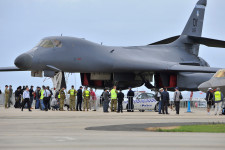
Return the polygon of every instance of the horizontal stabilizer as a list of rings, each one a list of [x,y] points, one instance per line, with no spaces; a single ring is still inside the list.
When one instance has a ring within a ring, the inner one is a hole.
[[[210,47],[225,48],[225,41],[224,41],[213,39],[201,37],[192,36],[188,36],[194,43],[198,44],[202,44],[209,47]]]
[[[171,37],[157,42],[149,44],[150,45],[154,45],[167,44],[171,43],[178,39],[180,36],[179,35],[177,36]]]
[[[0,67],[0,72],[9,71],[25,71],[21,69],[16,67]]]

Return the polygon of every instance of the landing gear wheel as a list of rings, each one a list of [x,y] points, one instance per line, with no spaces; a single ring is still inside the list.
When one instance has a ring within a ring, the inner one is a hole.
[[[139,110],[139,112],[145,112],[145,110]]]

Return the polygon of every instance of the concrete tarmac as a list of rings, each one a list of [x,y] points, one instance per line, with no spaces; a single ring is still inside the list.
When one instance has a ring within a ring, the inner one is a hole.
[[[111,113],[103,113],[100,109],[96,112],[92,111],[86,112],[78,112],[66,111],[62,112],[56,111],[47,111],[34,110],[30,113],[26,109],[22,112],[18,109],[11,108],[7,110],[0,106],[0,150],[4,150],[19,149],[23,150],[30,149],[44,149],[48,150],[75,149],[83,150],[112,149],[122,150],[127,149],[131,150],[144,149],[163,149],[172,150],[179,149],[183,150],[198,149],[202,150],[211,149],[225,150],[225,133],[167,133],[146,131],[145,128],[153,126],[161,126],[187,124],[206,123],[225,123],[225,116],[208,116],[205,109],[197,109],[193,110],[193,113],[185,113],[185,109],[181,109],[181,113],[178,117],[173,110],[169,115],[160,115],[155,112],[137,112]]]

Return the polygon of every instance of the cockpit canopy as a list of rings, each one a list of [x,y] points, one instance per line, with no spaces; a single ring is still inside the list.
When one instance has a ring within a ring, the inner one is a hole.
[[[220,78],[225,77],[225,69],[221,70],[217,71],[217,73],[212,77]]]
[[[46,40],[41,40],[37,46],[43,47],[46,48],[61,47],[62,47],[62,42],[60,40],[54,39],[52,40],[48,39],[44,39]]]

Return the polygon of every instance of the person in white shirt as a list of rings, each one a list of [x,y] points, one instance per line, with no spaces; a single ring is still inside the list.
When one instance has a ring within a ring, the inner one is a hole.
[[[30,102],[30,94],[28,86],[25,91],[23,93],[23,98],[22,107],[21,111],[23,111],[23,109],[26,103],[27,103],[28,109],[30,111],[31,111],[30,107],[31,109]]]
[[[44,99],[43,100],[45,107],[45,111],[48,111],[48,107],[50,99],[50,95],[51,95],[50,91],[45,87],[43,89],[44,91],[43,96],[44,94]]]

